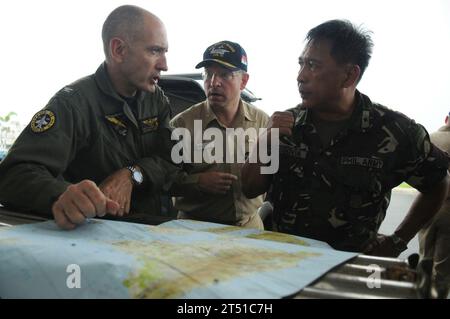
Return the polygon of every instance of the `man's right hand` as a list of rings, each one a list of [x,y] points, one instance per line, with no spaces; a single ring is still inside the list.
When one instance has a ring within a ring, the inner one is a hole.
[[[59,197],[54,203],[52,207],[52,211],[56,224],[63,229],[73,229],[78,225],[83,223],[86,218],[92,218],[98,216],[103,216],[106,214],[116,215],[120,208],[118,203],[105,196],[95,183],[89,180],[84,180],[78,183],[70,185]]]
[[[198,185],[199,189],[204,192],[214,194],[225,194],[230,189],[233,182],[237,180],[237,176],[228,173],[218,172],[210,171],[212,172],[204,172],[199,174]]]
[[[279,136],[291,136],[292,134],[292,129],[294,126],[295,121],[293,113],[288,111],[284,111],[286,112],[276,112],[270,117],[269,122],[267,128],[269,130],[273,128],[278,128],[279,130]]]

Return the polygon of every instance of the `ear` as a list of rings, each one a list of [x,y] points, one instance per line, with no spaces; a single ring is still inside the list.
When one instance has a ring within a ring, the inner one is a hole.
[[[242,77],[240,88],[241,91],[244,90],[249,79],[249,75],[248,73],[244,73],[243,72]]]
[[[127,46],[125,42],[121,39],[117,37],[115,37],[110,40],[109,47],[111,59],[116,62],[119,63],[123,62],[125,54],[126,54],[127,50]]]
[[[344,66],[344,70],[345,74],[343,85],[344,88],[348,88],[354,86],[355,88],[358,83],[360,74],[361,74],[361,70],[359,66],[357,65],[351,64],[347,64],[349,65]]]

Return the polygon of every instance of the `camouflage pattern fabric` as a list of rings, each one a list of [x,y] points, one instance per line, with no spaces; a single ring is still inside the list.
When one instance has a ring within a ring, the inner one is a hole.
[[[449,163],[446,155],[430,143],[428,134],[422,126],[400,113],[392,111],[381,105],[372,103],[368,97],[357,92],[357,105],[346,127],[335,136],[328,147],[323,147],[319,136],[307,110],[300,105],[291,110],[296,118],[292,136],[282,140],[280,147],[280,170],[274,176],[268,196],[274,207],[273,222],[275,230],[325,241],[336,249],[352,251],[362,251],[370,240],[374,238],[385,216],[390,199],[391,189],[404,181],[424,194],[444,177]]]

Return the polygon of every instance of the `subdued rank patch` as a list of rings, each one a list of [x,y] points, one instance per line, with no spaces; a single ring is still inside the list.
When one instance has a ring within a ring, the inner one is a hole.
[[[61,89],[60,89],[56,95],[57,96],[64,96],[66,97],[71,96],[77,92],[78,91],[74,88],[69,86],[66,86]]]
[[[124,114],[122,113],[117,113],[119,114],[106,115],[105,117],[108,122],[113,126],[114,130],[118,132],[121,136],[126,136],[128,131],[128,129],[124,121]]]
[[[149,118],[141,120],[141,128],[142,134],[144,134],[148,132],[156,131],[157,130],[159,125],[158,118],[159,117],[153,117]]]
[[[68,93],[72,93],[74,91],[73,88],[66,86],[68,87],[64,87],[62,90],[62,92]]]
[[[33,116],[33,117],[30,124],[32,132],[39,133],[46,131],[52,127],[55,124],[56,118],[53,112],[49,110],[41,110]]]

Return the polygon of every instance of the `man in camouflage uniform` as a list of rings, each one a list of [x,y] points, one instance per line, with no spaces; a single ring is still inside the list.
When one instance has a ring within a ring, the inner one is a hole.
[[[428,135],[424,128],[405,116],[373,102],[355,89],[370,59],[372,44],[369,34],[356,28],[348,21],[333,20],[324,23],[309,31],[306,46],[299,60],[298,86],[303,102],[297,108],[283,112],[276,112],[271,118],[268,128],[268,136],[273,128],[279,129],[280,139],[279,171],[273,175],[260,174],[261,163],[245,163],[242,174],[244,194],[251,197],[269,191],[269,198],[274,207],[273,221],[275,230],[325,241],[335,248],[341,250],[363,252],[376,255],[397,256],[407,248],[407,243],[436,212],[445,198],[448,186],[446,170],[448,161],[445,155],[430,143]],[[404,181],[421,191],[404,220],[391,236],[377,234],[389,203],[391,190]]]
[[[170,162],[170,151],[171,147],[169,123],[170,108],[167,99],[157,84],[160,72],[167,70],[166,53],[168,47],[166,33],[163,23],[150,12],[134,6],[122,6],[112,11],[103,25],[102,35],[106,60],[94,74],[79,80],[59,91],[50,101],[47,106],[33,117],[30,124],[21,134],[0,166],[0,201],[3,205],[16,210],[33,212],[47,217],[53,216],[57,224],[64,229],[71,229],[84,222],[86,218],[110,214],[120,217],[132,212],[128,217],[132,220],[146,221],[142,215],[159,214],[161,189],[170,187],[170,177],[177,168]]]

